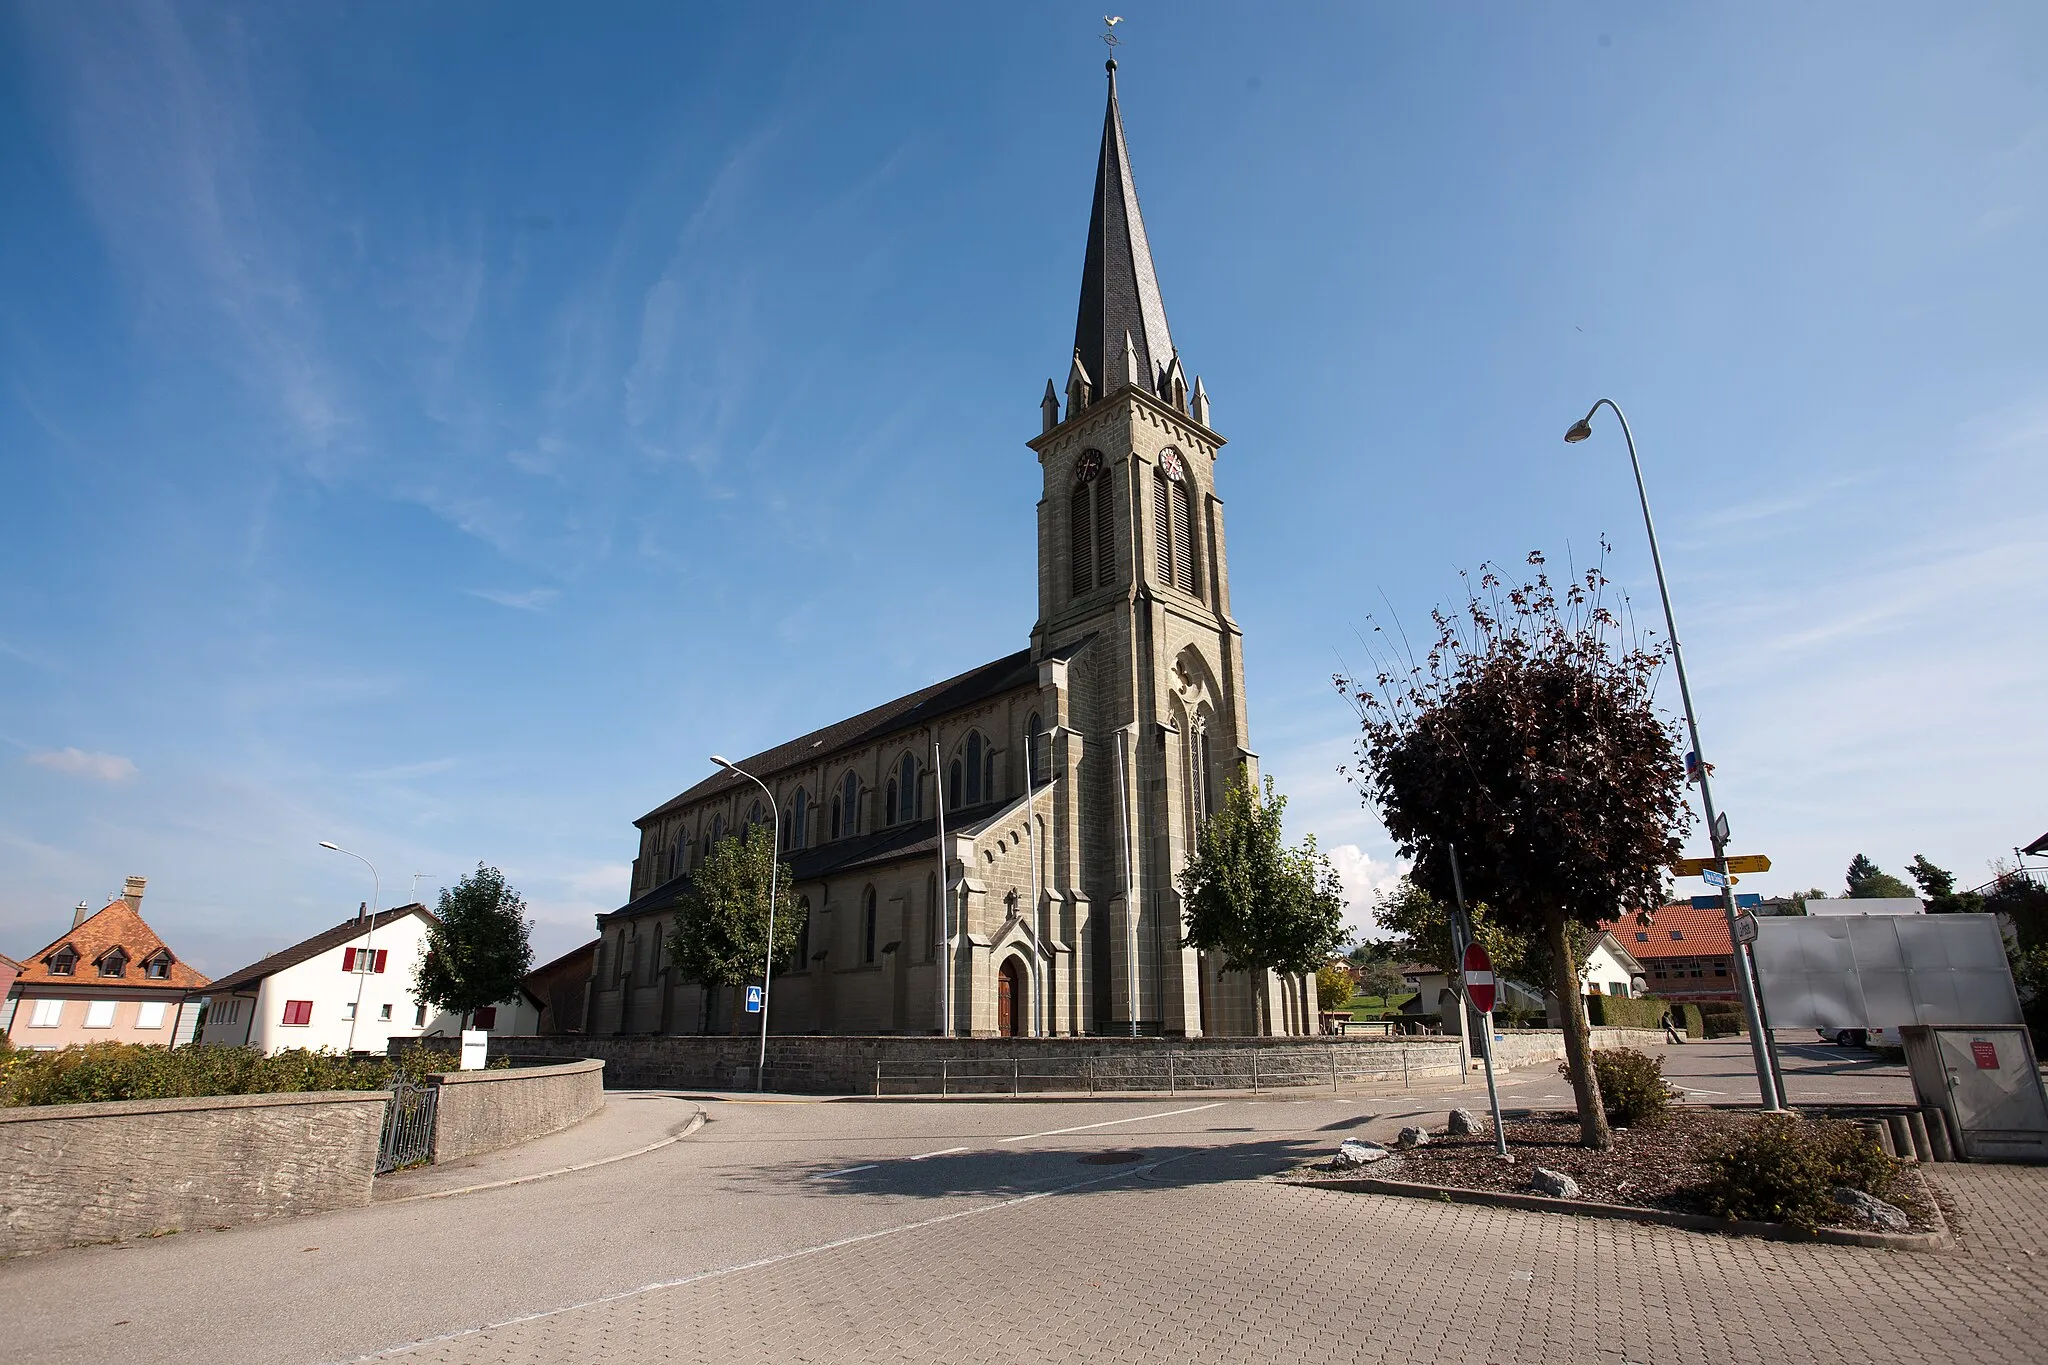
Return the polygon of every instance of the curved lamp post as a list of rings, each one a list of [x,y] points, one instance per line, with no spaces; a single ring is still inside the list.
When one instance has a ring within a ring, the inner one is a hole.
[[[328,841],[320,841],[319,847],[355,858],[371,869],[373,880],[373,897],[365,942],[365,951],[370,952],[374,963],[374,931],[381,896],[380,881],[374,865],[367,859]],[[350,1021],[348,1050],[352,1054],[357,1020],[360,1015],[366,973],[359,971],[357,975],[358,984]]]
[[[754,783],[767,797],[773,819],[770,855],[770,887],[767,941],[764,955],[759,1062],[757,1066],[757,1093],[764,1089],[774,934],[776,911],[776,891],[779,878],[779,807],[772,792],[761,780],[718,755],[712,755],[709,761]]]
[[[1735,936],[1737,910],[1726,860],[1726,842],[1712,799],[1709,772],[1701,746],[1699,732],[1640,463],[1631,432],[1623,412],[1611,399],[1601,398],[1563,435],[1566,443],[1579,443],[1591,435],[1590,421],[1602,405],[1612,410],[1622,429],[1633,468],[1663,610],[1714,857],[1723,880],[1722,898],[1737,983],[1747,1020],[1763,1109],[1776,1110],[1784,1108],[1782,1088],[1772,1065],[1746,952]]]

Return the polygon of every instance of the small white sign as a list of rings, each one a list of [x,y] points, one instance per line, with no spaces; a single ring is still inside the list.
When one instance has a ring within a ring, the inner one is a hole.
[[[461,1058],[460,1069],[465,1071],[484,1069],[486,1064],[488,1032],[484,1030],[466,1029],[461,1032]]]

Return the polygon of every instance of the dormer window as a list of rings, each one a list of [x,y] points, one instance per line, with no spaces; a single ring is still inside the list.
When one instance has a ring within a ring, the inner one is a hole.
[[[172,959],[168,951],[161,951],[145,961],[144,968],[146,978],[154,980],[164,980],[168,978]]]
[[[96,963],[99,975],[104,978],[124,978],[128,957],[124,950],[117,946],[101,956]]]
[[[67,945],[49,957],[47,963],[50,973],[55,976],[71,976],[74,972],[78,954],[74,949]]]

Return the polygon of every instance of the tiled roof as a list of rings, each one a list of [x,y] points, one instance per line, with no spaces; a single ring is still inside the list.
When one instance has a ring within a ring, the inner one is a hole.
[[[1027,648],[738,761],[740,767],[765,780],[787,769],[806,765],[925,723],[1035,682],[1037,669]],[[752,787],[744,778],[720,770],[642,817],[640,825],[680,808],[737,787]]]
[[[851,871],[894,864],[920,857],[935,857],[938,846],[936,818],[903,824],[859,837],[835,840],[785,856],[794,883],[800,884]],[[677,897],[689,889],[692,877],[687,873],[665,881],[604,918],[630,918],[671,909]],[[975,834],[988,819],[1022,798],[1015,798],[956,809],[946,817],[948,836]]]
[[[296,965],[364,934],[368,928],[365,917],[352,917],[346,921],[256,962],[212,983],[212,992],[223,994],[255,985],[267,976]],[[410,915],[419,915],[431,924],[439,921],[421,904],[415,903],[378,913],[373,917],[375,928],[380,928]]]
[[[1633,916],[1624,916],[1603,927],[1621,943],[1628,954],[1640,961],[1678,957],[1731,956],[1732,949],[1723,910],[1696,910],[1688,902],[1663,906],[1655,912],[1649,926],[1638,924]]]
[[[592,959],[601,940],[593,939],[546,963],[532,969],[522,978],[522,985],[527,986],[543,975],[574,964],[580,959]]]
[[[73,988],[103,985],[146,985],[196,989],[208,986],[208,978],[180,961],[173,952],[168,977],[154,981],[144,975],[141,964],[160,951],[170,950],[125,898],[116,898],[85,920],[32,955],[22,965],[19,980],[23,983],[60,983]],[[121,978],[101,978],[91,966],[117,946],[128,955],[129,974]],[[49,970],[48,959],[68,943],[79,958],[72,975],[56,975]]]

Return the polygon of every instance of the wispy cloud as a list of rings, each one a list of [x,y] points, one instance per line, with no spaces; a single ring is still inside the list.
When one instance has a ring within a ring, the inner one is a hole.
[[[84,751],[74,747],[61,749],[31,752],[24,757],[26,762],[55,771],[105,782],[122,782],[134,777],[139,770],[130,759],[118,755]]]
[[[482,589],[463,589],[465,593],[508,608],[531,611],[540,611],[559,598],[559,590],[551,588],[540,587],[521,591]]]

